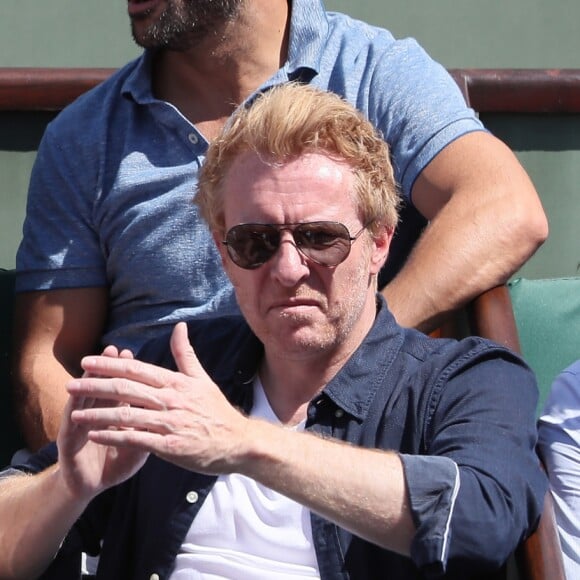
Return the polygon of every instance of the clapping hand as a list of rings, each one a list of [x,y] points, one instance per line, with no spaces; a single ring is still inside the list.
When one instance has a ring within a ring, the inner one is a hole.
[[[115,450],[119,457],[127,453],[130,460],[126,470],[115,464],[115,477],[108,477],[107,481],[127,476],[138,464],[137,458],[152,453],[186,469],[207,473],[222,473],[232,471],[242,452],[247,419],[229,403],[201,366],[188,340],[186,324],[180,323],[175,327],[171,340],[171,349],[179,371],[172,371],[128,357],[90,356],[83,359],[82,365],[86,373],[84,377],[71,382],[68,388],[74,400],[97,401],[99,404],[77,405],[71,409],[72,425],[84,434],[87,440],[103,449]]]
[[[74,393],[75,389],[69,389],[70,396],[65,408],[63,420],[57,441],[59,453],[59,461],[65,481],[73,494],[83,497],[92,498],[100,492],[129,478],[144,464],[148,454],[140,450],[119,448],[100,444],[90,440],[88,436],[88,427],[71,419],[74,414],[88,409],[121,407],[123,403],[110,399],[96,398]],[[134,355],[128,350],[118,351],[114,346],[107,346],[101,356],[113,360],[132,360]],[[86,370],[81,380],[97,377]]]

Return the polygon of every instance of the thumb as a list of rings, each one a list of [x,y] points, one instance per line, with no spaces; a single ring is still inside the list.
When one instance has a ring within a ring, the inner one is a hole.
[[[184,322],[178,322],[174,328],[171,337],[170,344],[171,350],[179,372],[192,377],[197,376],[201,373],[205,373],[189,341],[188,336],[187,324]]]

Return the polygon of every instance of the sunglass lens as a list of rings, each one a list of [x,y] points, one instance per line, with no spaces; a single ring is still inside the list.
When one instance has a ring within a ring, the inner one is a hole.
[[[294,230],[294,237],[297,245],[304,254],[317,263],[328,266],[336,266],[346,259],[350,250],[350,235],[348,229],[343,224],[331,222],[311,222],[313,223],[302,224]]]
[[[228,251],[231,258],[238,266],[247,269],[254,269],[259,267],[269,260],[276,251],[279,245],[280,233],[272,226],[256,224],[241,224],[230,229],[227,234],[226,239]]]

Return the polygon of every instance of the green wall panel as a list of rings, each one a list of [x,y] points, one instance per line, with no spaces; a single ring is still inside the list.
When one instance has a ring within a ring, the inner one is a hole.
[[[13,268],[16,250],[21,237],[21,229],[25,208],[28,178],[35,156],[35,152],[2,152],[0,158],[0,268]]]
[[[47,123],[55,116],[51,113],[12,113],[0,112],[0,268],[12,268],[15,263],[15,254],[21,237],[22,223],[24,217],[29,176],[36,154],[37,147]]]
[[[326,5],[328,9],[338,10],[389,29],[398,37],[416,37],[432,56],[448,67],[466,68],[470,67],[487,68],[576,68],[580,66],[580,35],[577,30],[580,19],[580,2],[576,0],[451,0],[371,0],[355,2],[351,0],[327,0]]]
[[[93,66],[102,67],[117,67],[138,54],[138,50],[132,41],[126,11],[126,2],[122,0],[99,0],[95,1],[79,0],[0,0],[0,66],[52,66],[75,67]]]
[[[580,115],[543,116],[539,115],[487,115],[482,118],[488,128],[512,148],[528,172],[539,193],[549,220],[550,234],[548,239],[528,263],[524,265],[518,275],[531,278],[542,278],[580,275]]]
[[[559,68],[580,66],[580,35],[577,30],[580,19],[580,2],[576,0],[419,0],[369,0],[355,2],[351,0],[326,0],[327,9],[342,11],[389,29],[397,36],[412,36],[417,38],[432,55],[448,67],[512,67]],[[0,0],[0,66],[117,66],[139,53],[130,37],[125,0],[51,0],[47,2],[36,0]]]

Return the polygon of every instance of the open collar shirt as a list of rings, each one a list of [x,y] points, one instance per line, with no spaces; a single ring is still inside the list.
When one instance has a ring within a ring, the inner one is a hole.
[[[381,297],[374,326],[352,357],[308,407],[306,430],[361,446],[398,451],[402,459],[416,533],[409,558],[387,551],[356,536],[315,514],[311,515],[314,545],[322,579],[381,578],[402,579],[439,577],[465,579],[473,572],[500,566],[537,522],[547,485],[534,451],[536,436],[534,420],[537,392],[533,375],[521,359],[506,349],[476,337],[459,341],[431,339],[418,332],[398,327]],[[217,477],[192,473],[152,456],[134,478],[95,499],[72,531],[50,573],[65,565],[67,552],[98,552],[102,543],[98,579],[168,578],[185,535]],[[264,350],[241,318],[231,317],[209,324],[200,321],[190,324],[190,338],[201,362],[232,403],[248,413],[252,405],[252,381]],[[146,346],[140,358],[174,367],[165,339]],[[23,470],[36,471],[56,460],[54,446],[37,455]]]

